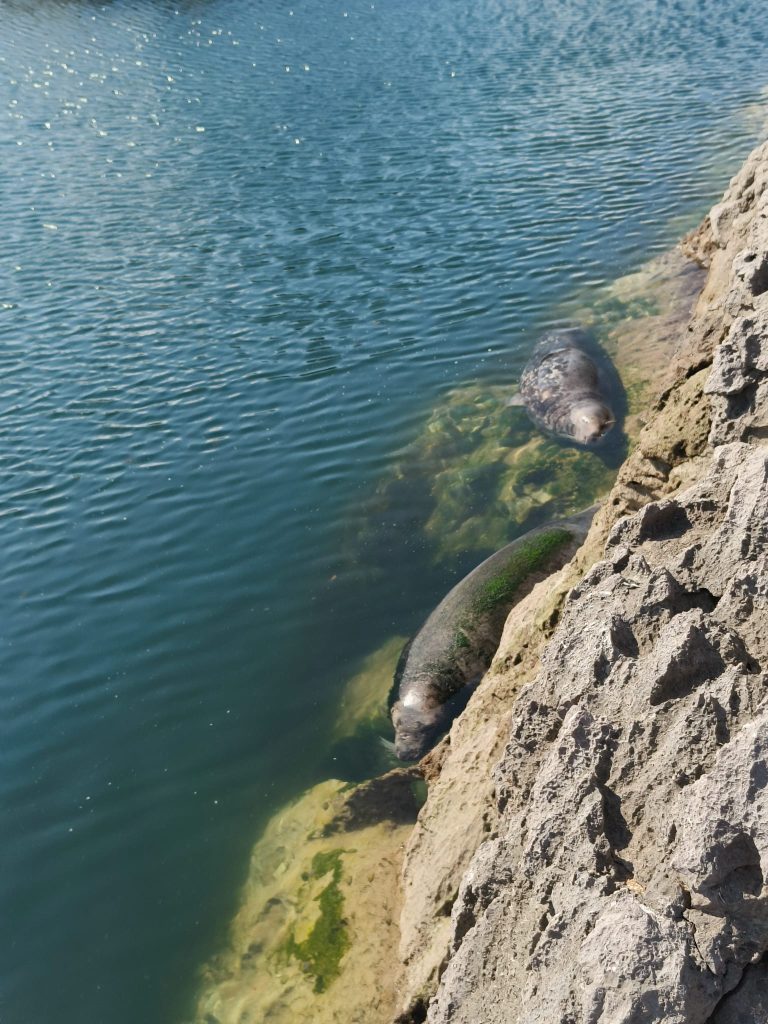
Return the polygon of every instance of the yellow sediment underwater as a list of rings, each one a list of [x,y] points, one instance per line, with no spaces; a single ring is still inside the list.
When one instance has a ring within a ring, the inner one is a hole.
[[[389,730],[389,714],[387,703],[396,667],[407,638],[399,635],[388,640],[370,656],[364,659],[343,690],[339,713],[332,736],[334,742],[351,737],[360,731]]]
[[[401,770],[354,788],[335,779],[319,784],[274,816],[252,853],[248,877],[226,949],[205,967],[195,1020],[199,1024],[295,1024],[299,1021],[327,1024],[369,1019],[384,1020],[395,1011],[394,966],[381,963],[381,948],[394,949],[397,943],[398,890],[402,848],[412,828],[418,806],[414,771]]]

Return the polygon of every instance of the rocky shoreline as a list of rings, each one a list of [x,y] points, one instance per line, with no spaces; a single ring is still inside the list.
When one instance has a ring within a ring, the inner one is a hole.
[[[754,152],[687,247],[709,266],[707,282],[650,419],[575,560],[523,608],[514,610],[482,693],[433,760],[438,774],[406,854],[402,945],[409,1002],[402,1019],[436,1022],[631,1021],[765,1021],[768,935],[764,878],[768,863],[768,633],[768,455],[764,447],[768,405],[768,143]],[[422,945],[430,929],[423,900],[414,899],[425,873],[426,847],[451,841],[436,835],[438,799],[447,813],[452,777],[473,748],[477,803],[484,803],[483,838],[465,864],[443,931],[449,943],[425,956]],[[541,654],[532,654],[531,623],[558,622]],[[507,735],[500,759],[492,759],[493,708]]]
[[[682,252],[708,270],[705,283],[684,266],[668,279],[678,301],[667,311],[618,323],[611,353],[625,379],[636,357],[665,362],[666,379],[642,429],[629,431],[634,444],[582,547],[562,569],[539,583],[512,610],[493,664],[448,736],[414,769],[396,770],[360,787],[324,782],[278,816],[254,851],[251,871],[228,949],[208,967],[196,1019],[205,1024],[280,1024],[298,1020],[407,1024],[660,1021],[764,1024],[768,1016],[768,917],[764,882],[768,861],[768,482],[768,253],[768,143],[754,151],[702,226],[683,241]],[[639,372],[634,416],[647,404],[647,376]],[[693,280],[704,286],[689,321]],[[417,792],[419,776],[428,782],[425,803]],[[653,325],[652,345],[638,344]]]

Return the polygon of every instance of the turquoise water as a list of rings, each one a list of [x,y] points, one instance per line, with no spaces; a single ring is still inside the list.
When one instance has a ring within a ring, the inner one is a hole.
[[[303,2],[0,0],[0,518],[3,556],[0,577],[0,791],[4,838],[0,851],[0,1020],[7,1024],[176,1024],[191,1017],[198,967],[221,943],[257,832],[277,806],[320,778],[369,771],[366,754],[334,751],[329,738],[342,685],[357,660],[393,634],[410,632],[463,567],[434,563],[419,527],[426,510],[403,505],[370,524],[372,490],[450,386],[477,378],[514,380],[537,332],[569,294],[634,268],[704,213],[760,133],[759,89],[768,79],[763,0],[457,2]]]

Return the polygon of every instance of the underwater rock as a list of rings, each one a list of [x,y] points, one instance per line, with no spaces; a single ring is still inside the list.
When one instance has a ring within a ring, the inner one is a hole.
[[[567,561],[585,536],[594,513],[594,507],[571,519],[532,531],[512,542],[483,562],[453,588],[432,613],[403,653],[395,678],[399,698],[391,710],[395,731],[395,752],[401,760],[415,760],[423,756],[466,704],[472,689],[487,669],[496,651],[510,608],[537,582]]]
[[[487,389],[475,386],[450,393],[446,405],[437,410],[430,421],[430,447],[420,457],[420,465],[436,467],[429,481],[428,515],[420,526],[438,560],[502,547],[512,533],[520,534],[547,521],[566,517],[586,507],[609,490],[616,471],[597,450],[563,446],[560,442],[533,429],[523,410],[508,406],[509,388],[500,386]]]
[[[392,681],[402,650],[408,639],[404,636],[395,636],[390,638],[360,664],[358,669],[344,687],[339,713],[331,738],[336,742],[364,733],[376,733],[389,725],[388,699],[392,686]]]
[[[614,429],[597,450],[567,446],[536,431],[522,409],[509,407],[510,382],[478,382],[451,389],[431,412],[426,413],[422,430],[406,447],[355,518],[360,530],[350,539],[351,557],[382,565],[407,542],[417,557],[425,545],[428,558],[436,563],[474,552],[479,555],[500,548],[510,535],[577,512],[609,491],[628,448],[637,438],[655,391],[665,383],[674,365],[674,352],[701,290],[706,273],[677,247],[645,263],[639,270],[600,288],[591,287],[552,311],[552,324],[579,322],[591,334],[615,370],[624,393],[614,410],[622,423],[624,437]]]
[[[587,338],[581,330],[571,329],[547,333],[537,344],[521,377],[519,397],[532,420],[539,428],[583,445],[593,444],[602,438],[615,423],[615,417],[609,405],[597,366],[583,346]]]
[[[343,689],[340,708],[331,735],[331,744],[320,771],[331,776],[340,776],[352,782],[358,782],[382,775],[399,766],[391,739],[390,699],[395,672],[403,649],[408,640],[407,636],[392,636],[369,655],[352,666],[350,675]]]
[[[391,1019],[395,1011],[395,965],[381,963],[381,949],[396,945],[401,851],[418,810],[418,794],[412,791],[420,775],[416,769],[394,771],[358,788],[332,779],[317,786],[274,816],[252,852],[249,872],[227,949],[205,967],[195,1020],[199,1024],[291,1024],[300,1021],[329,1024]]]

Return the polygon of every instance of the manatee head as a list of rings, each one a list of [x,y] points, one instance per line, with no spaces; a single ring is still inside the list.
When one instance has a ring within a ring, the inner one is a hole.
[[[392,707],[392,719],[395,730],[395,754],[401,761],[417,761],[429,750],[445,727],[443,710],[441,706],[427,707],[407,704],[407,696],[405,701],[399,701]]]
[[[571,434],[574,440],[581,444],[588,445],[596,442],[614,425],[615,419],[611,410],[603,403],[596,399],[586,399],[579,402],[572,407],[570,417],[572,429]]]

